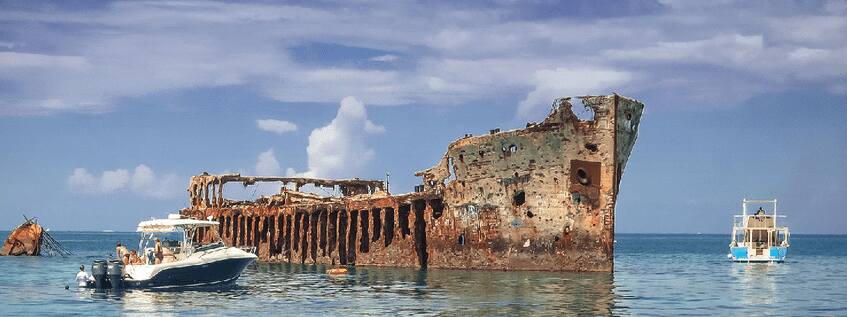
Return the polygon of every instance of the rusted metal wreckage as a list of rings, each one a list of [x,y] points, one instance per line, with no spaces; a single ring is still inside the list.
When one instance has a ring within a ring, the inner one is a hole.
[[[25,222],[11,230],[0,251],[0,256],[22,256],[56,255],[65,256],[72,254],[66,249],[47,232],[43,227],[39,225],[36,218],[29,218],[24,216]]]
[[[27,219],[24,223],[12,230],[0,250],[0,256],[37,256],[41,254],[41,246],[43,242],[43,235],[44,231],[42,227],[34,221]]]
[[[594,119],[581,120],[573,112],[570,98],[557,99],[550,114],[540,123],[528,123],[525,129],[506,131],[492,130],[486,135],[465,137],[451,143],[446,153],[434,167],[415,173],[424,179],[414,192],[396,195],[388,194],[383,181],[351,179],[335,180],[289,177],[242,176],[238,174],[210,175],[205,173],[191,178],[189,187],[190,207],[180,211],[184,216],[215,219],[220,222],[221,237],[229,245],[255,247],[261,261],[278,262],[444,268],[569,271],[611,271],[613,266],[615,203],[622,174],[636,139],[643,106],[638,100],[614,95],[579,97],[584,106],[594,112]],[[223,186],[231,181],[253,186],[258,182],[282,182],[280,193],[251,201],[234,201],[223,198]],[[338,197],[318,195],[300,190],[307,185],[330,188],[341,193]],[[211,232],[197,232],[201,239],[212,239]]]

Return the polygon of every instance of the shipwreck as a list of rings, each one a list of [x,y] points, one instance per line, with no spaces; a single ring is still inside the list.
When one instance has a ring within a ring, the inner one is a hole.
[[[66,256],[71,255],[71,252],[66,249],[57,241],[37,222],[37,218],[29,218],[24,215],[24,223],[11,230],[0,251],[0,256],[35,256],[46,255],[51,256],[55,255]]]
[[[613,95],[556,99],[549,115],[541,123],[528,123],[525,128],[507,131],[493,130],[480,136],[467,135],[449,144],[447,152],[434,166],[416,173],[423,181],[409,193],[392,195],[382,180],[330,179],[266,176],[244,176],[237,174],[210,175],[206,173],[192,177],[188,189],[190,206],[179,211],[184,217],[217,220],[221,237],[227,245],[253,248],[261,261],[319,264],[510,270],[575,271],[609,271],[613,270],[615,204],[622,175],[637,137],[643,104],[634,99]],[[279,193],[249,201],[230,200],[223,197],[224,186],[230,182],[252,187],[260,182],[275,182],[281,184]],[[572,110],[574,99],[593,113],[593,118],[579,119]],[[330,188],[340,195],[320,195],[304,190],[304,186]],[[214,233],[201,230],[196,233],[198,239],[213,240]]]

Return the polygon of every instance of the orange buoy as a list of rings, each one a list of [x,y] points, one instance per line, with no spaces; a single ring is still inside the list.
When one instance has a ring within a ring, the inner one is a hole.
[[[328,269],[326,272],[327,274],[332,275],[337,275],[346,274],[348,273],[348,269],[343,267],[339,267],[339,268]]]

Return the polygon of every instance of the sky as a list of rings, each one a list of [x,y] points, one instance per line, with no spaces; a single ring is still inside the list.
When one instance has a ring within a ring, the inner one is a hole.
[[[281,2],[148,1],[0,1],[0,229],[10,229],[24,220],[20,215],[37,216],[41,224],[53,230],[132,230],[138,221],[171,213],[188,205],[186,189],[189,177],[203,172],[384,179],[389,172],[392,193],[410,192],[420,181],[413,173],[436,164],[450,142],[468,133],[482,134],[493,128],[512,129],[543,119],[555,97],[618,93],[638,99],[646,105],[637,142],[624,173],[617,204],[616,232],[639,233],[728,233],[742,198],[779,198],[779,208],[794,233],[847,233],[847,2],[843,1],[534,1],[303,1]],[[229,197],[251,198],[273,189],[227,186]]]

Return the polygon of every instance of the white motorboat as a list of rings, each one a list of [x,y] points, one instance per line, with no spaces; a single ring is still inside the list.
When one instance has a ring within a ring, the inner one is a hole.
[[[91,283],[91,287],[106,288],[109,283],[113,289],[124,288],[160,288],[213,286],[233,283],[242,273],[245,267],[257,259],[256,255],[236,247],[228,247],[221,240],[216,230],[207,230],[217,236],[215,244],[199,245],[194,240],[195,232],[201,228],[216,228],[219,222],[209,220],[187,219],[173,213],[168,219],[156,219],[140,222],[136,231],[142,234],[139,248],[143,263],[124,265],[121,271],[122,263],[115,261],[108,262],[108,279],[106,275],[106,264],[102,261],[96,261],[92,267],[94,279],[100,278],[107,280],[97,283]],[[157,258],[153,253],[156,238],[159,238],[164,251],[162,256]],[[115,284],[119,276],[123,278]],[[171,239],[175,236],[180,240]]]
[[[755,200],[743,199],[742,204],[742,215],[735,215],[730,246],[730,253],[726,256],[735,262],[771,262],[780,263],[784,261],[788,251],[790,233],[788,227],[780,227],[777,223],[777,219],[786,216],[777,214],[777,200]],[[747,212],[750,204],[766,204],[770,209],[770,213],[761,207],[752,215]]]

